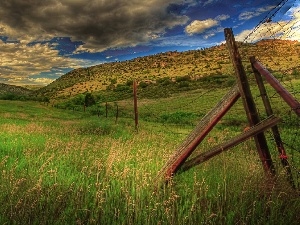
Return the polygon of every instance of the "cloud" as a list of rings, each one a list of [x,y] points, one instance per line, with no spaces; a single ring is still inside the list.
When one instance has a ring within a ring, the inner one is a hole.
[[[5,80],[12,82],[19,82],[23,80],[28,80],[30,77],[43,72],[51,71],[51,68],[55,67],[60,68],[76,68],[84,64],[82,63],[84,62],[77,60],[63,57],[58,55],[58,51],[51,48],[47,45],[38,44],[29,46],[25,43],[21,42],[17,43],[5,43],[0,40],[0,56],[1,60],[0,71],[0,77]]]
[[[300,41],[300,7],[296,8],[293,8],[291,18],[288,22],[283,20],[276,22],[266,22],[260,25],[257,29],[247,30],[242,31],[241,33],[236,36],[236,40],[238,41],[255,42],[263,39],[272,38],[278,38],[288,40],[295,40]]]
[[[37,85],[46,85],[54,81],[54,79],[46,78],[28,78],[28,81]],[[28,83],[27,81],[26,83]]]
[[[190,35],[196,34],[198,33],[202,33],[206,30],[213,27],[217,26],[220,23],[216,20],[212,19],[208,19],[206,20],[195,20],[192,22],[185,28],[185,32]]]
[[[265,12],[269,12],[270,10],[274,9],[274,6],[265,6],[267,7],[255,8],[251,11],[246,11],[241,13],[238,18],[240,19],[238,20],[242,20],[242,21],[251,19],[260,15]]]
[[[108,48],[127,46],[133,46],[140,43],[144,43],[164,33],[166,29],[170,29],[176,26],[186,24],[188,20],[187,16],[169,13],[167,9],[170,4],[184,4],[183,0],[129,0],[125,1],[113,0],[87,0],[49,0],[45,1],[35,0],[11,0],[9,1],[0,1],[0,16],[1,20],[0,29],[0,35],[27,42],[35,40],[44,40],[56,36],[65,36],[70,37],[75,41],[82,41],[85,43],[81,50],[98,51],[102,51]],[[192,2],[192,0],[184,2],[187,3]]]
[[[218,0],[208,0],[204,1],[203,7],[204,6],[211,5],[216,3],[220,1]]]
[[[225,14],[220,14],[222,15],[218,15],[215,19],[219,21],[228,20],[226,19],[230,18],[230,16]]]

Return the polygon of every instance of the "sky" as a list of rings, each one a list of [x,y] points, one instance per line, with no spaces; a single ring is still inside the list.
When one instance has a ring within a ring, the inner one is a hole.
[[[87,67],[109,62],[129,60],[135,58],[170,51],[183,51],[201,49],[224,43],[224,28],[232,28],[237,41],[254,42],[264,38],[270,38],[270,29],[274,35],[284,39],[300,40],[300,0],[142,0],[0,0],[0,83],[15,85],[47,85],[67,72],[80,67]]]

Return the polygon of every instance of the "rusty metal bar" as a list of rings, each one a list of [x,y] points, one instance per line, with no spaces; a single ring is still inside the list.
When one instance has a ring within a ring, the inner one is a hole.
[[[266,119],[262,121],[258,124],[252,127],[243,133],[228,141],[215,147],[209,151],[208,152],[202,153],[187,161],[183,164],[179,172],[183,172],[210,159],[211,158],[218,155],[223,152],[226,151],[235,146],[257,134],[260,133],[265,130],[276,125],[280,120],[281,119],[274,116],[271,116]]]
[[[276,125],[272,127],[272,131],[277,148],[279,153],[282,166],[285,168],[288,178],[288,180],[293,188],[295,188],[295,184],[293,178],[293,177],[289,163],[287,159],[287,157],[285,149],[283,143],[281,139],[280,133],[277,125]],[[255,77],[260,93],[266,112],[267,115],[269,116],[273,115],[273,112],[269,98],[261,75],[255,67],[254,69],[253,63],[257,62],[256,61],[255,57],[253,56],[249,58],[251,59],[250,60]]]
[[[287,91],[273,75],[256,60],[252,63],[252,64],[255,69],[263,76],[264,76],[266,80],[277,92],[292,109],[300,118],[300,103]]]
[[[239,53],[232,30],[229,28],[225,28],[224,33],[226,41],[230,55],[237,79],[244,106],[246,113],[250,126],[254,126],[256,124],[260,122],[260,118],[259,118],[249,85],[246,73],[243,66],[240,54]],[[264,133],[258,133],[254,138],[257,150],[263,166],[264,170],[267,175],[274,175],[275,171]]]

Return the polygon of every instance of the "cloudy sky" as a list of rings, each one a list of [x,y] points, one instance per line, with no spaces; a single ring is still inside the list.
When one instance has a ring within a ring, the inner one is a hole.
[[[91,66],[106,62],[127,60],[138,57],[168,51],[183,51],[208,47],[224,42],[223,30],[227,27],[232,28],[237,40],[251,42],[270,36],[270,29],[281,38],[300,40],[300,0],[295,0],[0,0],[0,83],[20,85],[27,84],[39,84],[46,85],[72,69]]]

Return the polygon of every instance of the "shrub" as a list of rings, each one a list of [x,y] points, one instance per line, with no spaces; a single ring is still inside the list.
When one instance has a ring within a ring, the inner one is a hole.
[[[85,96],[84,102],[86,107],[87,106],[88,107],[96,104],[96,102],[93,95],[91,93],[87,93]]]
[[[178,82],[183,82],[190,81],[191,80],[190,76],[186,75],[187,76],[179,76],[175,78],[175,81]]]

